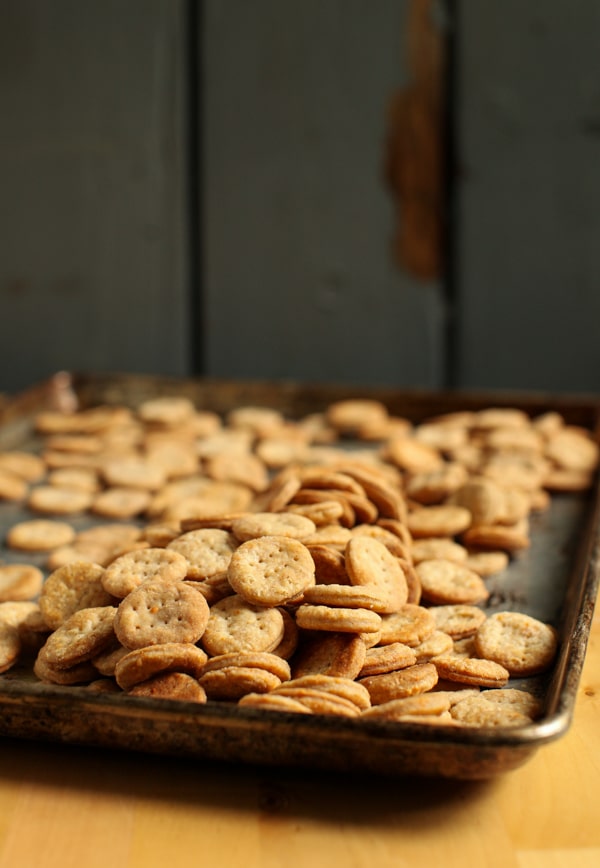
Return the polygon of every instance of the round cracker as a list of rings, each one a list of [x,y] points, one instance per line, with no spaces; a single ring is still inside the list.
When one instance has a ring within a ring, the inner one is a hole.
[[[103,588],[102,579],[105,569],[98,564],[81,561],[74,561],[58,568],[49,575],[42,588],[39,599],[40,610],[45,621],[50,629],[54,630],[58,628],[75,612],[80,609],[107,606],[114,602],[114,598]]]
[[[545,671],[553,661],[558,647],[557,634],[553,627],[523,613],[508,611],[491,614],[476,632],[474,643],[477,654],[495,662],[506,668],[512,676],[525,677]]]
[[[0,602],[11,601],[31,600],[38,595],[42,588],[43,582],[43,572],[35,566],[30,564],[6,564],[0,566]]]
[[[239,595],[234,594],[219,601],[211,607],[208,623],[202,638],[202,645],[211,656],[235,652],[272,651],[277,648],[284,635],[284,621],[281,611],[275,607],[254,606]]]
[[[437,670],[433,662],[414,665],[388,673],[361,678],[360,682],[369,692],[372,704],[376,705],[392,700],[428,692],[435,686],[438,680]]]
[[[102,577],[102,583],[105,589],[113,596],[122,599],[144,582],[153,579],[161,579],[175,581],[185,578],[188,571],[188,562],[182,555],[175,551],[163,548],[148,547],[143,549],[128,552],[118,557],[107,566]]]
[[[323,675],[351,679],[355,679],[360,671],[364,662],[366,654],[366,647],[360,636],[342,633],[315,633],[304,636],[298,650],[291,661],[292,674],[294,679],[309,675]]]
[[[119,605],[115,618],[114,629],[118,639],[124,646],[133,650],[149,645],[168,643],[197,642],[202,637],[209,618],[209,607],[203,596],[182,582],[160,578],[146,581],[126,596]]]
[[[455,562],[444,559],[433,559],[419,563],[415,568],[419,577],[423,599],[431,603],[442,605],[463,603],[472,605],[484,602],[489,596],[489,592],[481,577],[476,573]]]
[[[436,657],[433,662],[437,669],[439,677],[442,679],[472,686],[489,687],[502,687],[508,682],[510,675],[506,668],[493,660],[463,657],[451,654]]]
[[[45,642],[43,655],[46,663],[57,669],[67,669],[90,660],[104,649],[114,638],[113,626],[116,610],[113,606],[101,606],[80,609],[74,613],[59,627],[50,634]]]
[[[207,659],[206,653],[196,645],[189,643],[165,643],[157,645],[148,646],[130,651],[117,662],[114,673],[118,685],[124,690],[128,690],[135,685],[163,672],[175,671],[187,673],[197,678],[201,675]]]
[[[180,554],[188,561],[187,577],[196,580],[203,579],[227,572],[233,554],[238,544],[234,536],[225,529],[211,528],[201,528],[184,533],[168,544],[167,549]]]
[[[302,629],[332,632],[364,633],[379,632],[381,625],[381,616],[377,613],[368,609],[360,608],[349,608],[320,605],[303,604],[296,610],[296,623]]]
[[[128,691],[129,696],[157,699],[165,699],[175,701],[193,702],[202,704],[207,701],[207,694],[196,678],[186,673],[178,672],[168,672],[156,675],[151,678],[137,684]]]
[[[401,563],[380,540],[369,536],[360,535],[352,538],[348,543],[345,550],[345,560],[346,568],[351,584],[359,586],[370,585],[379,591],[387,600],[387,606],[380,611],[389,613],[395,611],[408,600],[408,587],[406,577]]]
[[[276,536],[263,536],[243,543],[233,552],[227,573],[228,579],[235,592],[254,605],[275,606],[298,599],[308,588],[315,584],[315,565],[308,549],[299,541],[288,537]]]
[[[46,519],[31,519],[16,523],[9,529],[6,539],[6,543],[9,548],[27,551],[49,551],[55,548],[71,543],[76,538],[76,532],[70,524],[58,520]]]
[[[243,542],[264,536],[282,536],[300,540],[315,532],[317,526],[311,519],[293,512],[262,512],[258,513],[250,513],[234,521],[232,525],[232,532],[239,541]]]

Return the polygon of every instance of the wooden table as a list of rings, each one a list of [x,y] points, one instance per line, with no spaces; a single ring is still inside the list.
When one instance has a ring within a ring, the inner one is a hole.
[[[302,866],[402,868],[409,866],[500,866],[510,868],[598,868],[600,858],[600,616],[597,612],[589,643],[573,726],[563,739],[545,747],[519,769],[488,782],[460,782],[418,779],[381,780],[364,777],[329,779],[305,771],[279,772],[267,769],[233,769],[197,762],[0,739],[0,868],[174,868],[196,866],[270,868]]]

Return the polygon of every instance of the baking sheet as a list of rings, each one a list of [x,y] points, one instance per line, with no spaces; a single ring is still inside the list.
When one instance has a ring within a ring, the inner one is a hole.
[[[39,683],[25,665],[0,675],[0,735],[194,757],[227,762],[295,766],[390,775],[412,774],[484,779],[522,765],[540,747],[566,734],[571,724],[598,586],[599,521],[598,486],[585,494],[554,494],[550,509],[532,518],[531,548],[514,559],[506,572],[485,581],[492,592],[487,610],[516,609],[557,626],[561,647],[552,669],[534,682],[545,707],[540,718],[527,726],[505,729],[475,729],[279,713],[273,714],[212,702],[202,705],[92,693],[84,687],[63,687]],[[186,394],[200,408],[221,412],[246,404],[273,406],[292,417],[323,409],[330,401],[348,397],[375,397],[384,401],[392,412],[418,421],[441,412],[497,406],[518,406],[536,414],[556,408],[570,422],[597,430],[598,406],[594,399],[515,394],[416,392],[348,386],[161,378],[132,375],[60,374],[9,401],[0,413],[0,449],[37,448],[31,422],[40,409],[111,403],[132,405],[160,394]],[[8,526],[31,515],[12,504],[0,502],[0,533],[3,540]],[[95,522],[88,515],[67,518],[77,530]],[[3,547],[0,551],[0,561],[16,562],[24,557]]]

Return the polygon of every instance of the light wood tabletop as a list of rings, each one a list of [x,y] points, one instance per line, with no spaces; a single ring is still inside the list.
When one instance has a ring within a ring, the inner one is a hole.
[[[330,776],[305,770],[288,771],[260,768],[229,768],[204,762],[6,739],[0,740],[0,868],[178,868],[182,866],[242,866],[246,868],[368,866],[403,868],[407,866],[501,866],[505,868],[596,868],[600,861],[600,620],[596,612],[572,727],[562,739],[541,749],[522,767],[486,782]]]

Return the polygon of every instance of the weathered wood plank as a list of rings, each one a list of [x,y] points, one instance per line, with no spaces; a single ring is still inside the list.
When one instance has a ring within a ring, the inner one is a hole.
[[[460,153],[458,274],[459,384],[469,387],[512,387],[572,391],[600,391],[600,342],[597,335],[600,318],[600,258],[597,253],[600,236],[600,79],[598,71],[598,48],[600,44],[600,5],[594,0],[534,3],[459,2],[458,131]]]
[[[61,368],[185,373],[188,365],[184,136],[185,115],[184,0],[4,0],[0,6],[0,114],[2,129],[0,140],[0,391],[19,389]]]
[[[422,280],[394,261],[395,204],[385,176],[388,114],[391,102],[408,82],[406,32],[409,3],[404,0],[377,0],[376,13],[368,0],[252,0],[206,0],[202,32],[203,166],[203,275],[206,372],[215,375],[434,386],[443,382],[443,338],[444,308],[440,277]]]

